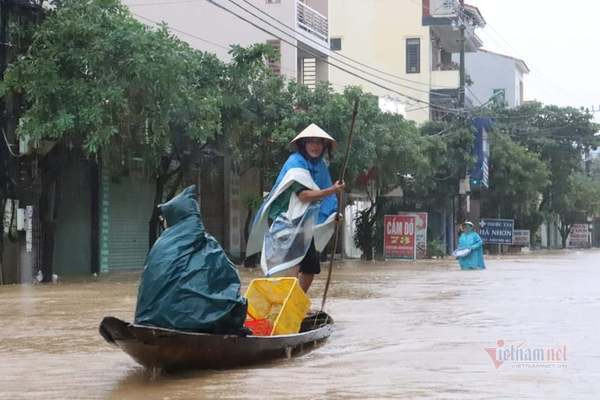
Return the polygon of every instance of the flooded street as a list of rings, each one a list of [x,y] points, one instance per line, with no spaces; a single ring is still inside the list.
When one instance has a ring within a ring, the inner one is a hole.
[[[488,270],[460,272],[453,260],[416,263],[348,263],[336,268],[326,310],[335,318],[335,332],[325,344],[303,357],[228,371],[203,371],[171,376],[154,376],[140,367],[123,352],[106,344],[96,329],[103,316],[111,315],[127,320],[132,320],[137,291],[137,274],[113,276],[92,282],[37,286],[0,287],[0,399],[303,399],[385,399],[389,398],[410,399],[593,399],[600,390],[600,251],[569,252],[488,260]],[[312,287],[313,304],[320,304],[325,274]],[[537,350],[557,357],[533,362],[523,355]],[[242,271],[244,282],[259,276],[258,272]]]

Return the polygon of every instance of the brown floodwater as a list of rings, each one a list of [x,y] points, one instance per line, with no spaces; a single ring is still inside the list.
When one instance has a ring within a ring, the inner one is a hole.
[[[0,286],[0,399],[258,399],[597,399],[600,388],[600,251],[570,251],[537,255],[488,259],[488,270],[460,272],[452,260],[414,263],[369,263],[349,262],[336,266],[326,309],[335,319],[335,332],[322,346],[301,357],[281,360],[248,368],[220,371],[201,371],[175,375],[154,374],[141,368],[123,352],[104,343],[97,330],[100,320],[108,314],[131,321],[135,305],[138,274],[112,275],[95,281],[31,286]],[[320,304],[324,273],[310,289],[316,305]],[[259,276],[259,272],[241,271],[244,282]],[[539,351],[536,360],[526,358]]]

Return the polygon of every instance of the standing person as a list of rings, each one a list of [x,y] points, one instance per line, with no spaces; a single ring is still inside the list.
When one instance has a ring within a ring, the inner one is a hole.
[[[337,212],[337,194],[345,189],[344,182],[332,182],[325,156],[326,152],[330,159],[336,143],[332,137],[315,124],[311,124],[290,142],[294,151],[289,157],[281,170],[271,191],[261,206],[255,217],[247,245],[246,257],[261,252],[261,267],[267,276],[299,266],[297,274],[302,289],[307,293],[315,274],[320,273],[320,254],[333,234]]]
[[[469,221],[465,221],[461,226],[461,230],[462,232],[459,238],[458,247],[458,251],[464,250],[468,250],[467,254],[458,257],[459,264],[462,270],[468,270],[485,269],[485,265],[483,255],[483,243],[481,237],[475,232],[473,223]]]

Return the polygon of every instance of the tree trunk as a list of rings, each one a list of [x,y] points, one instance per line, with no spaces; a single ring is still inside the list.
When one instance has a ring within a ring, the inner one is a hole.
[[[53,258],[55,243],[56,222],[58,215],[60,196],[59,176],[65,162],[65,150],[62,143],[57,143],[55,147],[40,161],[40,171],[42,171],[42,189],[39,201],[40,219],[42,235],[42,246],[41,269],[43,275],[43,282],[51,282],[53,271]]]
[[[371,247],[367,249],[362,250],[364,251],[361,258],[366,261],[372,261],[373,259],[373,247]]]
[[[155,193],[153,202],[152,213],[149,222],[149,234],[148,238],[149,250],[156,241],[158,237],[158,219],[159,213],[158,206],[162,200],[164,188],[164,175],[160,175],[156,178],[155,185]]]
[[[56,220],[58,205],[58,184],[55,177],[46,177],[43,187],[42,195],[40,201],[40,217],[42,232],[42,273],[44,282],[50,282],[53,272],[53,259],[55,240]]]
[[[571,230],[571,224],[565,224],[561,223],[561,225],[559,229],[559,232],[561,236],[561,241],[562,247],[564,250],[567,246],[567,240]]]
[[[173,198],[183,178],[183,169],[180,167],[173,171],[168,173],[167,173],[163,167],[163,172],[158,176],[155,182],[155,193],[151,217],[149,221],[149,249],[153,246],[159,235],[158,228],[159,230],[159,219],[158,221],[159,212],[158,205],[161,204],[168,181],[174,174],[177,174],[176,181],[168,194],[167,199]]]

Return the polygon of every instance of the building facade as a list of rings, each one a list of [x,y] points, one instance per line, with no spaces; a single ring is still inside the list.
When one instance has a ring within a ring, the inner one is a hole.
[[[480,49],[476,52],[466,54],[466,60],[467,72],[473,82],[466,94],[473,105],[477,106],[491,101],[497,104],[506,106],[512,108],[520,106],[524,100],[524,83],[525,77],[530,71],[524,60],[482,49]]]
[[[329,56],[332,63],[340,64],[340,56],[364,63],[353,68],[345,66],[350,72],[331,66],[329,73],[330,82],[336,87],[355,85],[380,97],[383,110],[400,110],[405,117],[420,123],[442,117],[447,109],[457,109],[460,83],[459,64],[453,61],[452,55],[461,51],[461,27],[464,27],[465,52],[474,52],[483,44],[475,33],[475,28],[484,26],[485,22],[478,10],[459,1],[424,0],[420,1],[370,0],[331,0],[330,5],[330,37],[333,54]]]

